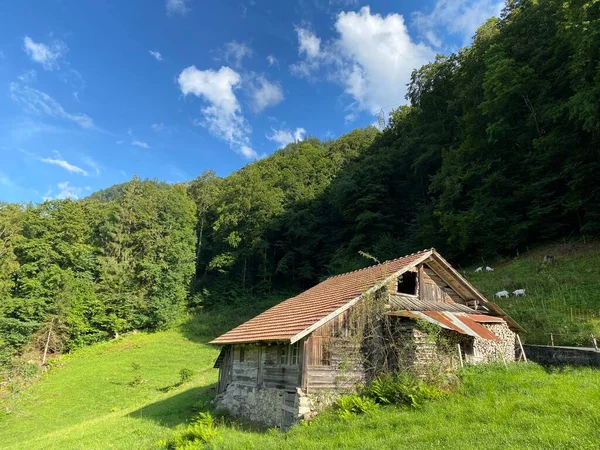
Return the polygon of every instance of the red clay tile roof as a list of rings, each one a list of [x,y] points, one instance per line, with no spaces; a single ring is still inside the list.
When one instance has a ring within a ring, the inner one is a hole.
[[[262,341],[290,341],[297,335],[346,305],[377,284],[405,268],[409,267],[416,262],[425,259],[431,255],[432,250],[425,250],[363,269],[332,277],[307,290],[296,296],[284,301],[210,342],[214,344],[246,343]]]

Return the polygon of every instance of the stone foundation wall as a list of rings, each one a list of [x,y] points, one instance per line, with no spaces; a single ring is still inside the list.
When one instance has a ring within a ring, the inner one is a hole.
[[[231,383],[224,392],[217,397],[215,401],[217,407],[225,409],[233,415],[249,421],[262,423],[270,427],[280,426],[283,412],[282,407],[286,390],[281,389],[267,388],[261,388],[235,383]]]

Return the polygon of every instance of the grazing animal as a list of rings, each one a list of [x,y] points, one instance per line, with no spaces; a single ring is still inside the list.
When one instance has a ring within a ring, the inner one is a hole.
[[[491,267],[490,266],[486,266],[485,269],[487,272],[490,272],[495,270]]]
[[[481,272],[483,271],[483,267],[477,267],[474,272],[476,273]]]
[[[525,296],[525,289],[518,289],[514,291],[513,290],[513,295],[518,296]]]
[[[495,296],[493,297],[504,298],[508,298],[509,296],[509,292],[505,290],[501,290],[503,291],[499,291],[493,295]]]

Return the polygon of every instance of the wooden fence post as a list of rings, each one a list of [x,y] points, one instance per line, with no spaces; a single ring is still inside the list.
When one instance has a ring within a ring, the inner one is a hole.
[[[519,335],[517,333],[517,339],[521,350],[521,354],[525,362],[527,362],[527,358],[525,353],[524,348]]]

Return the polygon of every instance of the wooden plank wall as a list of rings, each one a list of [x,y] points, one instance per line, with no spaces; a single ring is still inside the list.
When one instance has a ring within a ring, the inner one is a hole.
[[[281,364],[280,359],[280,349],[285,348],[288,362],[291,349],[290,345],[237,345],[233,347],[231,369],[231,375],[228,382],[234,382],[245,385],[294,390],[301,385],[302,362],[304,342],[301,342],[299,347],[300,351],[298,364]],[[244,351],[244,361],[240,361],[240,352],[243,347]]]
[[[440,302],[460,302],[460,297],[431,269],[425,266],[422,266],[419,271],[420,279],[420,285],[421,299],[426,300]]]
[[[350,320],[351,308],[315,330],[306,341],[305,348],[305,372],[303,378],[303,388],[308,391],[319,389],[334,389],[347,382],[353,383],[364,377],[362,367],[358,369],[351,367],[360,360],[360,355],[352,359],[352,352],[361,352],[349,340],[351,331]],[[329,365],[324,364],[329,361]]]
[[[219,375],[217,391],[219,394],[225,391],[227,387],[231,380],[232,364],[232,346],[229,345],[222,349],[223,354],[223,358],[219,370]]]

